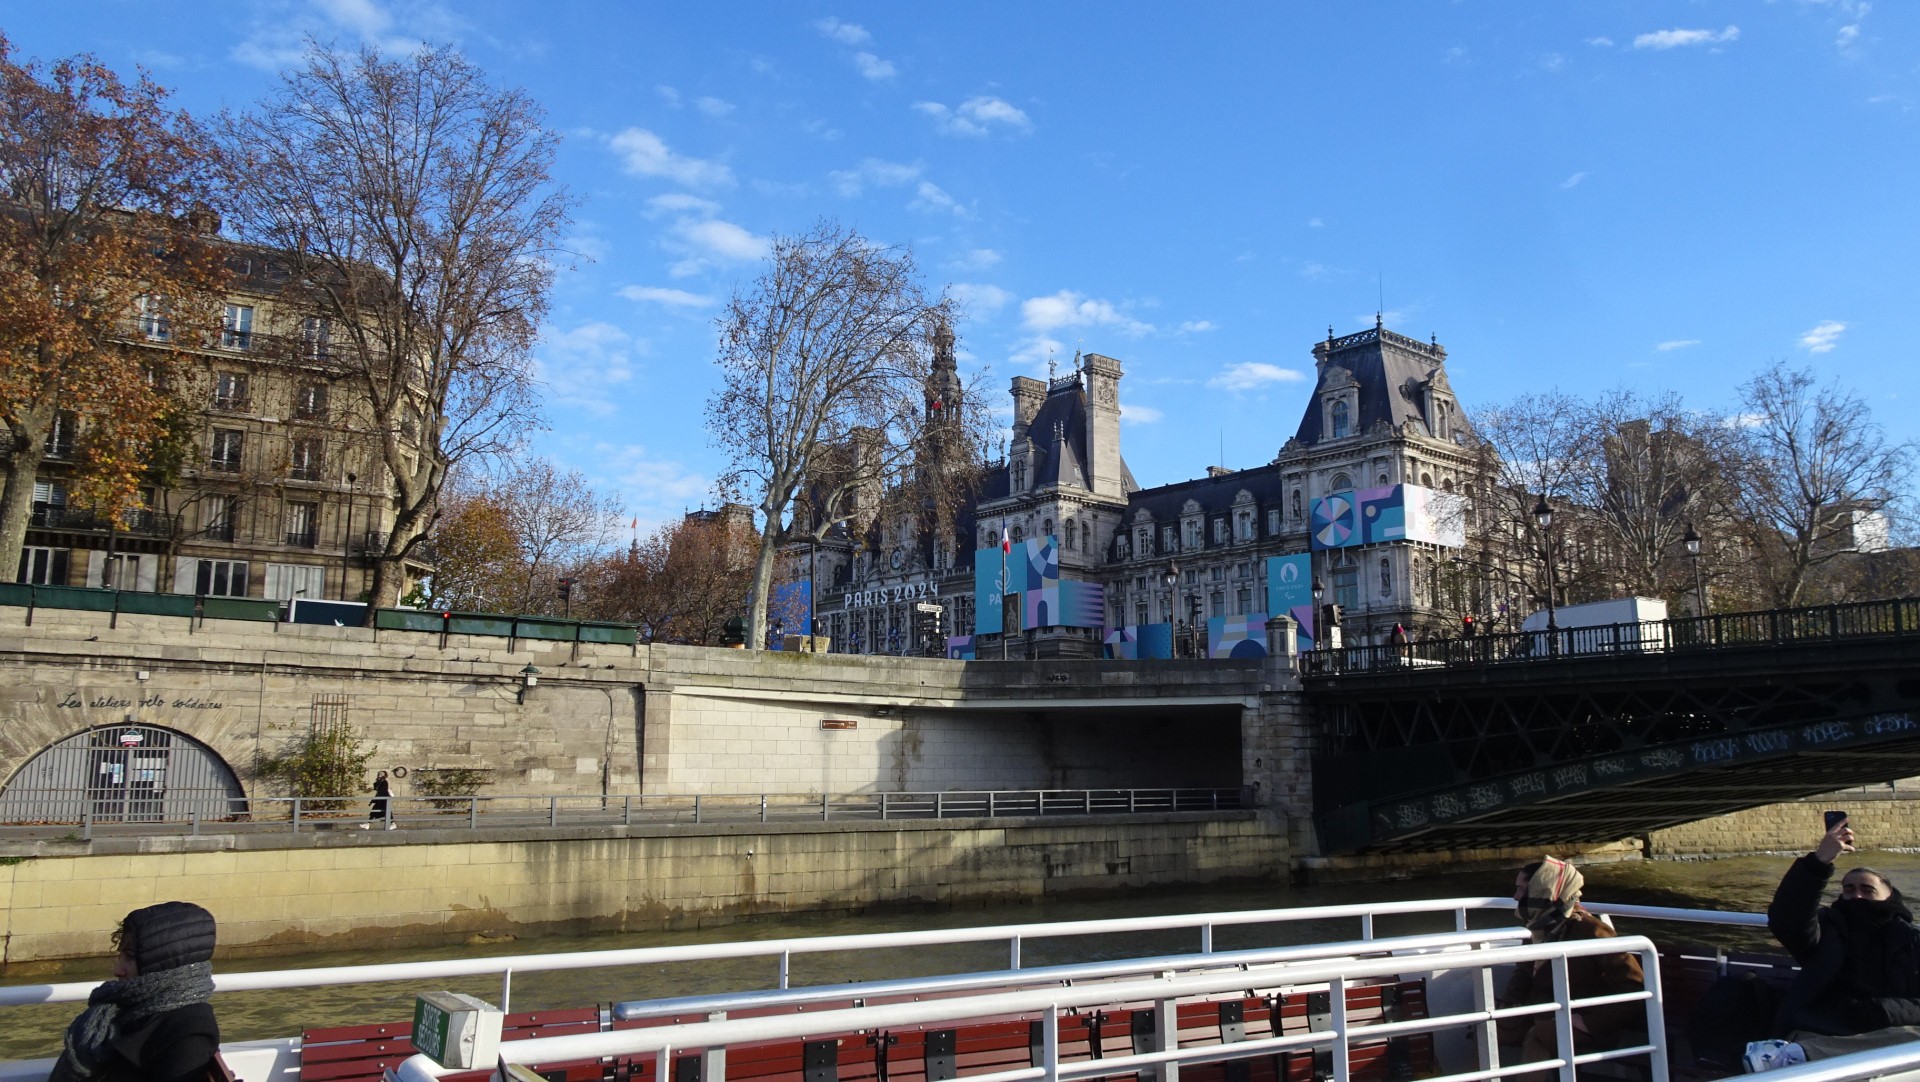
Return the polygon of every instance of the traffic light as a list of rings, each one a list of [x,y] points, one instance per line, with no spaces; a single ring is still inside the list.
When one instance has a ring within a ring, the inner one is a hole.
[[[563,577],[558,579],[557,590],[557,597],[564,602],[570,600],[572,588],[578,580],[570,577]]]
[[[1475,617],[1471,615],[1466,615],[1462,617],[1462,631],[1463,637],[1471,639],[1476,635],[1476,624]]]
[[[1321,605],[1322,624],[1327,628],[1336,628],[1341,626],[1341,606],[1335,603],[1328,603]]]

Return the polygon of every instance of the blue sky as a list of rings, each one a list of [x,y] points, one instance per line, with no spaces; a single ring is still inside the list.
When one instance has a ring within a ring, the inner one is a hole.
[[[932,285],[951,287],[969,311],[958,331],[965,364],[987,367],[999,408],[1010,376],[1044,376],[1050,351],[1064,373],[1076,348],[1122,359],[1125,456],[1144,485],[1268,462],[1293,431],[1312,383],[1312,342],[1369,326],[1383,299],[1387,326],[1449,347],[1451,380],[1468,409],[1550,386],[1585,396],[1618,387],[1677,391],[1698,408],[1731,408],[1734,386],[1776,358],[1842,377],[1897,439],[1920,436],[1913,314],[1920,309],[1920,5],[1837,0],[1654,3],[1076,4],[401,3],[396,0],[232,0],[224,4],[78,1],[11,7],[0,24],[25,56],[92,52],[123,72],[143,63],[193,112],[248,105],[297,57],[302,32],[342,44],[452,41],[500,81],[526,87],[565,136],[557,173],[582,201],[572,244],[586,259],[561,277],[540,355],[550,422],[536,449],[622,496],[644,527],[701,504],[721,466],[702,424],[719,300],[753,275],[767,238],[831,215],[881,241],[911,244]]]

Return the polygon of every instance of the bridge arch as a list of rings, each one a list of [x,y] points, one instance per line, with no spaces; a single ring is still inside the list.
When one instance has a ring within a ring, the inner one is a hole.
[[[19,768],[0,790],[0,823],[79,822],[88,815],[96,822],[143,822],[225,818],[244,807],[245,794],[233,770],[212,748],[181,732],[155,725],[123,723],[89,728],[42,749]]]

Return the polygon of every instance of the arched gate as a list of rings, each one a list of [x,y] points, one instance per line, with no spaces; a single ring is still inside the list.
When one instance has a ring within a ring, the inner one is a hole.
[[[222,819],[245,810],[245,795],[233,772],[211,748],[179,732],[142,724],[119,724],[91,729],[64,739],[33,756],[0,790],[0,823],[62,823],[82,821],[89,811],[95,822],[150,822]]]

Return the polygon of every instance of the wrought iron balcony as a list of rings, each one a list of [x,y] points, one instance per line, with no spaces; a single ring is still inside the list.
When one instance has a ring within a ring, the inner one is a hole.
[[[84,531],[106,533],[114,527],[107,516],[94,510],[38,504],[31,511],[28,528]],[[124,524],[118,527],[119,532],[132,535],[149,536],[166,536],[171,533],[172,517],[150,510],[142,509],[126,513]]]
[[[317,539],[315,531],[310,529],[303,531],[289,531],[285,536],[285,542],[288,546],[304,548],[315,548]]]
[[[310,481],[320,481],[325,479],[325,472],[324,465],[295,465],[289,468],[290,479]]]
[[[242,467],[239,458],[213,458],[209,460],[208,470],[213,472],[236,473],[240,472]]]

